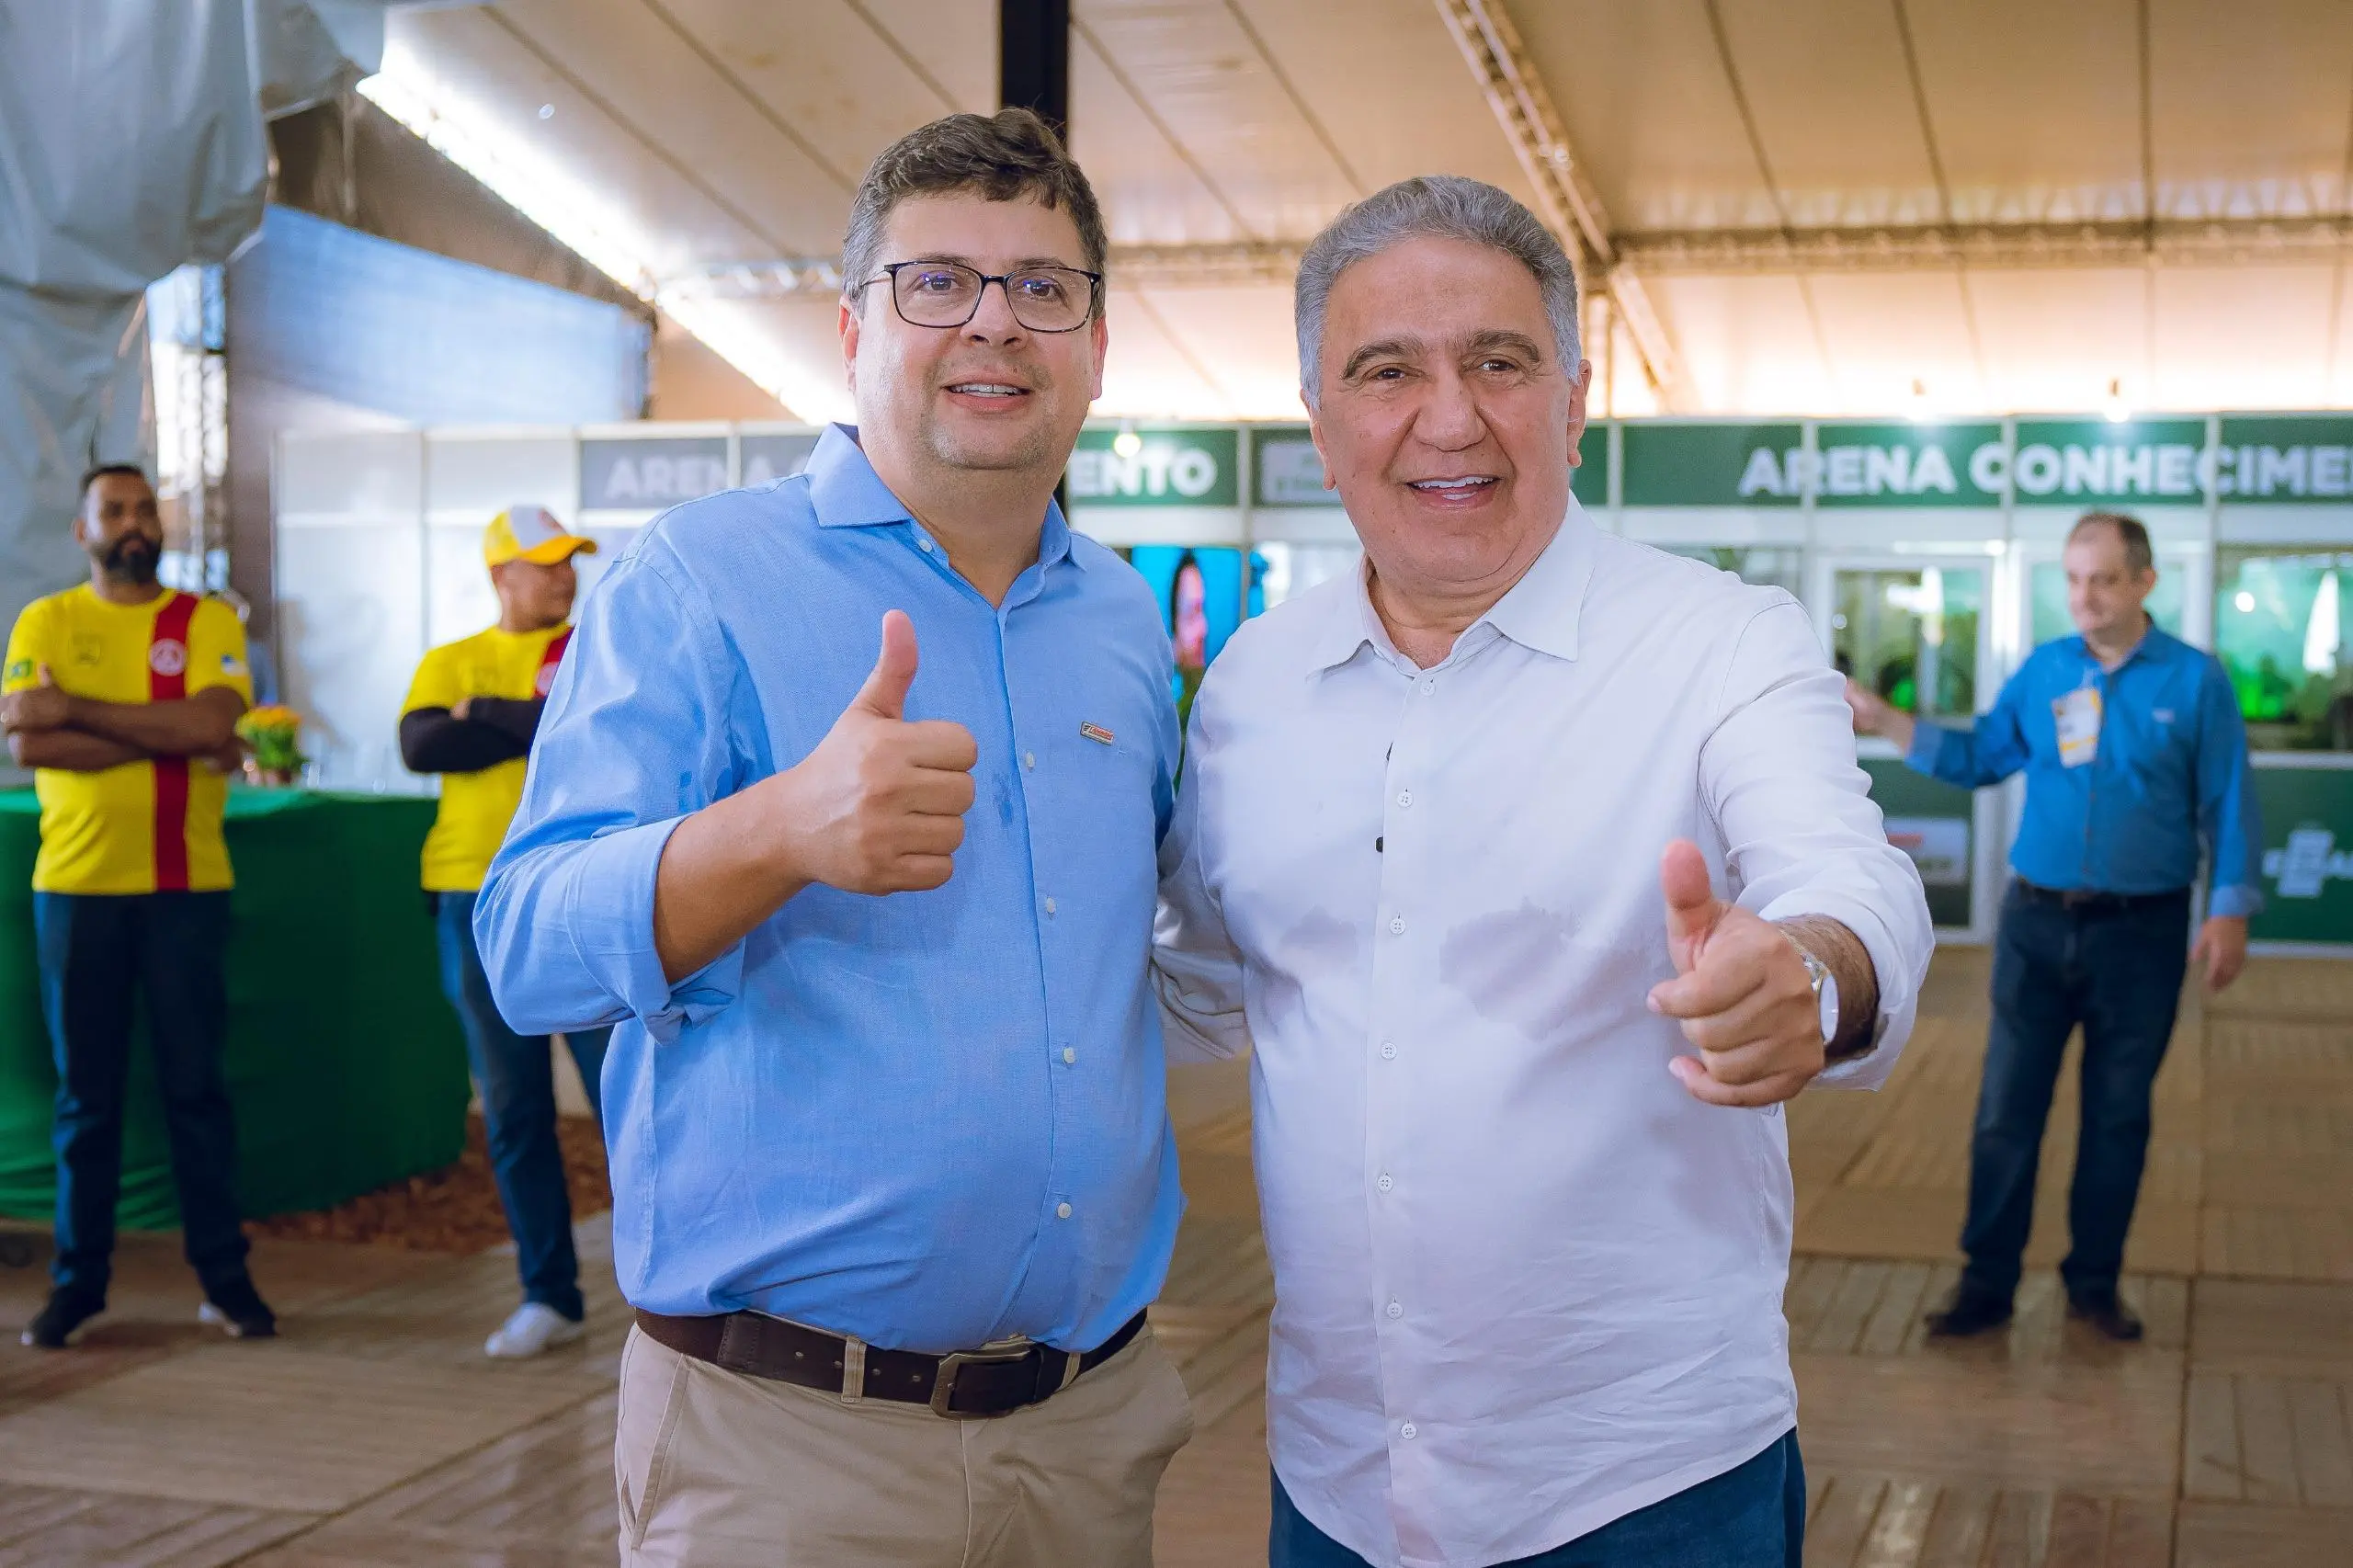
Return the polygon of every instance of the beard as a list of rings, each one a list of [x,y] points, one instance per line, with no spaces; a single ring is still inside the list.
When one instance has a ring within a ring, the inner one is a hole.
[[[142,586],[153,584],[156,577],[161,548],[144,536],[133,534],[118,540],[99,555],[99,564],[104,574],[112,580]]]

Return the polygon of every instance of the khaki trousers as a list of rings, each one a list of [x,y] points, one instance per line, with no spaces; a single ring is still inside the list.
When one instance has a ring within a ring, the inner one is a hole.
[[[632,1328],[622,1355],[615,1459],[623,1568],[1151,1568],[1154,1500],[1165,1467],[1193,1433],[1189,1402],[1176,1371],[1147,1328],[1116,1356],[1043,1403],[994,1419],[944,1419],[925,1407],[875,1400],[847,1403],[836,1395],[729,1372],[671,1350]]]

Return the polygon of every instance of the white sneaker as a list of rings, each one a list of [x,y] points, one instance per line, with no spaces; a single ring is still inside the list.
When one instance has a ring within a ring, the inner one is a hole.
[[[568,1320],[552,1308],[539,1302],[525,1302],[484,1342],[485,1354],[494,1358],[519,1358],[537,1356],[554,1346],[579,1340],[585,1335],[585,1324]]]

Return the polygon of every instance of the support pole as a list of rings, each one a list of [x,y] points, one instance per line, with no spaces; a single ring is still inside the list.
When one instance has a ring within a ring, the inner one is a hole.
[[[1070,0],[999,0],[1000,40],[999,98],[1002,106],[1033,108],[1068,142]]]

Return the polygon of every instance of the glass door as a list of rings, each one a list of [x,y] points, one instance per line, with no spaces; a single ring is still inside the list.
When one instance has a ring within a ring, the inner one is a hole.
[[[1991,700],[1996,688],[1989,608],[1995,561],[1982,555],[1948,557],[1829,555],[1818,561],[1813,602],[1820,631],[1837,668],[1897,708],[1923,721],[1965,727]],[[1998,805],[1992,791],[1967,791],[1912,771],[1887,740],[1860,736],[1857,751],[1886,820],[1889,838],[1911,857],[1921,874],[1933,918],[1943,931],[1964,939],[1983,940],[1990,931]]]

